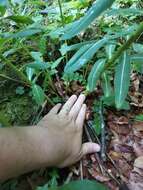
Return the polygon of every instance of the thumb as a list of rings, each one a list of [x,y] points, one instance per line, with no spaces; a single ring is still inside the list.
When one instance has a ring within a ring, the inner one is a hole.
[[[101,151],[100,150],[100,146],[98,144],[89,142],[88,143],[84,143],[82,146],[82,156],[93,153]]]

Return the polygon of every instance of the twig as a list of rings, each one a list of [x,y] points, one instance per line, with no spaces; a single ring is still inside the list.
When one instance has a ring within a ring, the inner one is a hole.
[[[73,176],[73,171],[71,171],[68,176],[67,179],[66,179],[64,184],[68,184],[71,180]]]
[[[93,128],[92,125],[91,121],[88,121],[88,126],[91,132],[93,137],[94,137],[93,142],[97,142],[101,147],[101,143]],[[123,178],[123,176],[117,167],[114,161],[107,152],[106,155],[106,156],[112,164],[118,173],[119,176],[122,180]]]
[[[104,169],[103,169],[101,161],[98,154],[96,153],[94,154],[98,164],[100,170],[102,174],[103,176],[104,174]],[[93,142],[91,138],[90,133],[88,131],[87,126],[85,126],[85,132],[89,142]]]
[[[83,162],[84,161],[80,160],[80,180],[83,180]]]
[[[56,77],[58,84],[57,82],[58,88],[58,92],[61,97],[64,97],[64,95],[61,84],[60,85],[60,80],[58,74],[56,72]]]
[[[103,103],[101,100],[99,112],[100,118],[101,132],[101,159],[104,161],[106,161],[106,149],[105,142],[106,144],[105,140],[106,142],[105,137],[105,124],[103,114]]]

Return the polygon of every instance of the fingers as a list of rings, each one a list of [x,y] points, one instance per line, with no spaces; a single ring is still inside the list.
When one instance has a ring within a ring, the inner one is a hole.
[[[98,144],[89,142],[88,143],[84,143],[82,146],[82,156],[93,153],[101,151],[100,150],[100,146]]]
[[[75,103],[71,109],[69,113],[69,115],[72,119],[76,120],[77,117],[82,107],[85,100],[85,96],[83,95],[84,94],[80,95]]]
[[[78,127],[83,127],[84,122],[85,118],[86,110],[86,104],[83,104],[79,113],[76,120],[76,123]]]
[[[64,105],[61,110],[59,114],[62,115],[67,115],[70,111],[72,107],[76,101],[77,100],[77,96],[76,95],[72,95]]]
[[[61,106],[60,102],[59,104],[55,105],[50,111],[49,113],[52,114],[57,114],[61,107]]]

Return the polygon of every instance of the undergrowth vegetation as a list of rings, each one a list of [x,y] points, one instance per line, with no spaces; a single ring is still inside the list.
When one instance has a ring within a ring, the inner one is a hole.
[[[96,91],[100,91],[98,97],[94,96],[93,100],[96,106],[93,106],[94,114],[95,130],[97,134],[102,136],[104,132],[101,129],[98,119],[101,106],[117,110],[130,110],[130,98],[129,96],[131,76],[134,72],[142,76],[143,70],[143,47],[142,40],[143,26],[142,17],[143,19],[142,1],[134,0],[70,0],[59,0],[55,1],[37,0],[0,0],[0,7],[0,89],[1,93],[0,102],[0,122],[1,126],[33,124],[37,123],[42,116],[45,106],[49,108],[59,102],[64,102],[66,97],[74,93],[78,94],[82,92],[88,96],[92,96]],[[83,183],[79,182],[70,184],[59,189],[63,190],[66,189],[106,189],[105,187],[94,182],[84,181]],[[57,189],[58,173],[55,169],[51,174],[46,174],[52,180],[44,186],[37,187],[37,190]]]

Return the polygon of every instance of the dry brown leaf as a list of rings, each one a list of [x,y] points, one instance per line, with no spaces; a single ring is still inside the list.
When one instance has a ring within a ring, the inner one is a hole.
[[[87,170],[89,171],[89,172],[92,177],[100,182],[105,182],[110,181],[110,178],[106,176],[104,176],[100,173],[95,170],[96,169],[91,168]]]
[[[134,163],[134,167],[136,167],[142,169],[143,169],[143,156],[141,156],[137,158]]]

